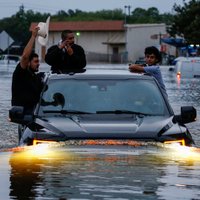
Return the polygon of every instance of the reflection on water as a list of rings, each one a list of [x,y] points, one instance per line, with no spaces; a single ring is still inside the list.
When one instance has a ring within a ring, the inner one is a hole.
[[[11,171],[10,178],[10,192],[9,196],[14,199],[14,198],[21,199],[28,199],[32,197],[36,197],[35,194],[34,188],[35,188],[39,189],[42,184],[42,177],[40,177],[41,165],[40,167],[41,163],[39,161],[37,162],[32,159],[28,159],[27,157],[23,159],[16,159],[16,155],[12,155],[11,159],[10,160]]]
[[[60,167],[62,166],[62,162],[68,162],[69,155],[61,152],[57,153],[56,148],[53,154],[47,154],[47,156],[41,156],[35,155],[28,151],[18,152],[13,153],[10,158],[11,173],[10,176],[10,197],[14,199],[14,198],[21,199],[27,199],[41,196],[42,194],[46,195],[50,189],[48,183],[55,184],[53,183],[59,181],[59,175],[62,177],[62,172]],[[54,175],[58,176],[54,181],[49,180],[48,173],[51,174],[50,178],[54,178]],[[73,157],[70,155],[70,162],[73,162]],[[68,166],[70,167],[70,163]],[[47,181],[47,186],[46,184]]]
[[[171,153],[173,156],[171,161],[172,162],[165,166],[165,173],[166,174],[161,177],[159,177],[160,186],[159,186],[157,194],[161,195],[164,199],[199,199],[200,183],[200,176],[199,172],[200,168],[199,166],[200,162],[200,149],[194,147],[193,151],[188,154],[188,152],[184,151],[183,152],[179,152],[180,157],[175,153]],[[187,147],[188,149],[185,150],[191,150],[191,149]],[[172,161],[176,160],[176,162],[175,163]]]
[[[158,147],[137,147],[137,148],[125,146],[86,146],[69,146],[53,150],[55,154],[41,157],[35,156],[31,156],[26,152],[16,152],[11,154],[9,163],[11,167],[10,180],[10,191],[9,195],[10,199],[101,199],[182,199],[197,199],[200,194],[200,173],[196,174],[200,169],[200,159],[194,160],[180,159],[174,154],[166,149]]]

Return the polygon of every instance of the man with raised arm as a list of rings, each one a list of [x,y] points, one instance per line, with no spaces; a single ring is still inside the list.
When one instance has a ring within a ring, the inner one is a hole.
[[[38,73],[40,63],[39,62],[39,58],[37,54],[33,52],[34,43],[38,33],[39,28],[37,26],[32,30],[32,34],[29,40],[29,41],[24,49],[20,62],[17,65],[13,73],[12,80],[12,98],[11,102],[12,106],[23,106],[24,108],[24,112],[27,113],[31,113],[35,107],[39,100],[40,94],[43,86],[41,76],[40,77]]]

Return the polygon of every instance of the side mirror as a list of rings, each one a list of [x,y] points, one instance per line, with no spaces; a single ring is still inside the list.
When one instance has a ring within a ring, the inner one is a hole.
[[[20,106],[13,106],[9,111],[9,121],[12,122],[25,125],[33,121],[33,115],[29,114],[28,115],[24,114],[24,108]]]
[[[53,96],[54,101],[56,105],[61,105],[62,109],[63,108],[65,104],[65,100],[64,96],[60,93],[55,93]]]
[[[55,93],[53,96],[53,101],[49,102],[50,101],[45,101],[43,98],[41,101],[41,105],[44,106],[49,106],[50,105],[55,106],[59,106],[59,105],[63,108],[65,104],[65,100],[64,96],[60,93]]]
[[[192,106],[183,106],[185,107],[181,107],[181,114],[179,115],[175,115],[173,119],[174,122],[178,122],[184,124],[196,121],[197,114],[196,109]]]

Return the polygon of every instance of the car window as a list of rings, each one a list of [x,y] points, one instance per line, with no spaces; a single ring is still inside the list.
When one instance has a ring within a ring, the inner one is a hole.
[[[154,115],[169,115],[166,104],[160,91],[157,85],[154,81],[148,80],[137,80],[133,79],[121,80],[104,80],[106,79],[98,80],[66,80],[53,80],[49,82],[47,90],[44,93],[42,97],[41,109],[42,111],[61,110],[75,110],[83,112],[94,113],[101,111],[107,111],[124,110],[149,114]]]

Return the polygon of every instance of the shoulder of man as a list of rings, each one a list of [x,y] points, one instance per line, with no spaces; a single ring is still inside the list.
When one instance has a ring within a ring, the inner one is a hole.
[[[19,62],[16,67],[14,71],[14,72],[18,71],[16,72],[22,71],[23,72],[27,70],[25,68],[24,70],[21,66],[20,62]]]
[[[59,45],[54,45],[50,47],[49,46],[48,51],[49,51],[56,50],[54,49],[60,50],[58,46]]]
[[[72,49],[82,54],[86,53],[85,52],[82,46],[75,44],[72,46]]]
[[[14,71],[13,72],[12,76],[14,80],[19,80],[24,78],[25,76],[26,78],[27,70],[28,69],[23,69],[20,64],[21,63],[18,63]]]
[[[76,48],[83,49],[83,47],[77,44],[73,44],[72,48],[73,47]]]

